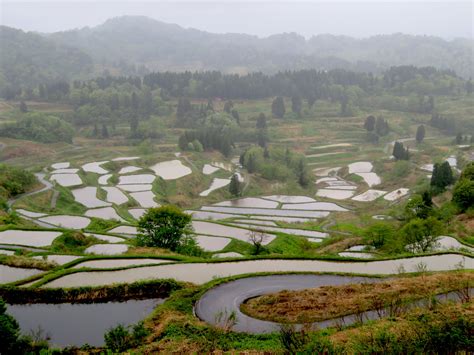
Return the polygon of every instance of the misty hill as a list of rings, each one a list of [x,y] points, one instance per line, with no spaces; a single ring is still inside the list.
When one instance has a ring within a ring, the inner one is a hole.
[[[242,34],[215,34],[165,23],[145,17],[126,16],[108,20],[104,24],[94,27],[42,35],[0,26],[1,61],[0,66],[0,90],[16,91],[20,87],[35,87],[41,83],[84,78],[102,74],[106,68],[111,74],[145,74],[151,71],[218,70],[228,73],[246,73],[258,70],[269,74],[284,70],[314,69],[325,70],[340,68],[358,71],[379,73],[391,66],[404,65],[427,66],[453,70],[459,75],[467,78],[473,75],[472,40],[463,39],[448,41],[436,37],[404,35],[400,34],[377,36],[366,39],[356,39],[344,36],[320,35],[307,39],[295,33],[284,33],[263,38]]]
[[[244,72],[255,71],[274,72],[279,70],[311,68],[322,69],[342,68],[365,71],[379,71],[395,65],[433,66],[438,68],[455,70],[458,74],[467,77],[472,75],[473,69],[472,57],[473,41],[463,39],[448,41],[436,37],[404,35],[400,34],[375,36],[367,39],[356,39],[344,36],[320,35],[307,39],[295,33],[278,34],[265,38],[242,34],[215,34],[165,23],[145,17],[126,16],[108,20],[103,24],[96,27],[55,33],[50,37],[62,44],[77,47],[85,51],[99,63],[125,66],[125,64],[143,65],[150,70],[220,70],[228,72]]]
[[[0,26],[0,41],[1,45],[0,68],[0,88],[7,84],[12,87],[22,86],[35,86],[41,83],[49,82],[59,80],[66,80],[89,73],[93,70],[93,63],[91,58],[81,50],[52,41],[40,35],[31,32],[27,33],[4,26]]]

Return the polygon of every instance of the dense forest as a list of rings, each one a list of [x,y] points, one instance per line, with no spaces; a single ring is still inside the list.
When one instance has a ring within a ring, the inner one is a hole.
[[[224,73],[240,73],[260,72],[271,74],[287,70],[315,69],[321,71],[336,69],[379,74],[393,66],[431,66],[441,70],[449,70],[466,79],[473,76],[472,52],[474,43],[468,39],[447,41],[436,37],[414,36],[397,34],[371,37],[366,39],[356,39],[342,36],[320,35],[307,39],[294,33],[286,33],[263,38],[241,34],[214,34],[193,29],[185,29],[177,25],[169,24],[143,17],[126,16],[109,20],[100,26],[43,35],[0,26],[0,35],[3,51],[0,66],[0,91],[11,94],[19,89],[62,80],[85,79],[108,72],[115,75],[140,76],[156,71],[201,71],[218,70]]]

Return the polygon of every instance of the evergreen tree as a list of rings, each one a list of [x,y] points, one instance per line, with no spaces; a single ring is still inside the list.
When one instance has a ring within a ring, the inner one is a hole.
[[[280,96],[279,96],[275,98],[272,103],[272,113],[275,117],[279,118],[283,118],[285,114],[286,110],[285,111],[285,106],[283,98]]]
[[[253,173],[256,172],[257,168],[257,163],[256,158],[254,154],[249,154],[248,159],[247,157],[246,167],[249,173]]]
[[[188,98],[179,98],[177,108],[176,114],[177,122],[178,126],[183,127],[187,121],[188,115],[191,112],[192,108],[191,104]]]
[[[28,109],[26,103],[22,100],[20,103],[19,108],[22,113],[24,113],[28,112]]]
[[[441,164],[438,163],[434,164],[430,185],[434,188],[434,192],[436,193],[444,190],[447,186],[451,185],[454,181],[454,179],[451,167],[447,161],[446,161]]]
[[[369,132],[370,132],[374,131],[375,127],[375,117],[371,115],[367,117],[364,124],[364,128]]]
[[[408,160],[409,158],[409,151],[407,147],[405,150],[403,143],[399,142],[395,142],[392,155],[394,156],[396,160]]]
[[[240,125],[240,117],[239,112],[235,109],[234,108],[231,112],[232,117],[236,120],[237,124]]]
[[[224,111],[229,114],[230,114],[232,110],[234,105],[232,101],[226,101],[224,105]]]
[[[266,129],[267,127],[266,117],[264,113],[260,113],[257,119],[256,126],[257,129]]]
[[[465,85],[466,93],[469,95],[471,95],[473,91],[473,85],[472,80],[470,77],[469,79],[466,83]]]
[[[419,144],[420,143],[424,140],[425,134],[425,129],[424,125],[420,125],[417,129],[416,134],[416,140]]]
[[[390,129],[389,128],[388,122],[386,121],[381,117],[377,117],[375,124],[375,129],[376,133],[380,136],[384,136],[388,134]]]
[[[270,154],[267,145],[264,149],[263,156],[265,159],[269,159],[270,158]]]
[[[229,191],[234,197],[240,196],[241,192],[241,184],[238,177],[238,174],[233,174],[229,186]]]
[[[302,106],[302,101],[300,97],[298,96],[294,96],[291,98],[292,104],[292,111],[298,115],[299,117],[301,116]]]
[[[106,124],[102,124],[102,133],[101,131],[102,138],[109,138],[108,128],[107,128]]]

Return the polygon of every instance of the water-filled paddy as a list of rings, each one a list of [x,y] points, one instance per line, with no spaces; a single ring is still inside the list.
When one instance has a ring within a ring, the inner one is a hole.
[[[86,304],[42,304],[20,305],[8,305],[7,312],[16,318],[19,323],[22,333],[29,334],[31,330],[43,329],[51,338],[50,344],[63,347],[70,345],[80,346],[87,344],[94,346],[100,346],[104,344],[103,335],[111,328],[120,324],[127,325],[135,323],[145,318],[156,306],[165,300],[159,299],[148,299],[146,300],[132,300],[124,302],[117,302]]]
[[[218,237],[213,237],[197,235],[195,238],[199,246],[206,251],[218,251],[224,249],[231,241],[232,240],[228,238]]]
[[[316,192],[316,196],[329,198],[337,200],[343,200],[351,197],[354,195],[354,191],[350,190],[327,189],[326,189],[320,189]]]
[[[112,159],[112,161],[126,161],[137,160],[141,158],[137,156],[132,156],[130,157],[120,157]]]
[[[305,196],[299,196],[279,195],[271,195],[269,196],[263,196],[264,199],[266,199],[282,203],[300,203],[317,202],[313,198]]]
[[[18,209],[15,211],[23,215],[28,217],[35,218],[46,216],[48,214],[43,213],[39,213],[22,209]]]
[[[109,231],[109,233],[122,234],[130,235],[134,235],[138,234],[137,228],[132,226],[118,226],[120,227],[116,227]]]
[[[124,242],[125,239],[123,238],[112,236],[102,234],[92,233],[86,233],[86,234],[94,237],[100,240],[105,241],[111,243],[120,243]]]
[[[281,208],[285,210],[291,209],[292,210],[300,210],[321,211],[336,211],[343,212],[348,211],[348,210],[336,204],[328,202],[311,202],[313,203],[291,204],[283,204]]]
[[[119,205],[128,202],[128,197],[120,190],[116,187],[103,187],[107,194],[106,200],[109,202]]]
[[[105,269],[112,268],[118,268],[130,266],[137,266],[151,264],[159,264],[169,262],[174,262],[171,260],[163,259],[141,258],[135,259],[109,259],[93,260],[85,261],[76,265],[72,268],[101,268]]]
[[[371,172],[373,168],[373,164],[369,162],[356,162],[348,165],[349,173],[366,173]]]
[[[267,221],[252,219],[237,219],[233,222],[239,223],[243,223],[259,225],[268,226],[277,226],[277,224],[275,222],[271,221]]]
[[[132,217],[138,220],[140,218],[146,213],[146,209],[136,208],[134,209],[129,209],[128,211]]]
[[[70,167],[70,163],[68,162],[61,162],[59,163],[55,163],[51,165],[51,168],[56,170],[59,169],[63,169],[68,168]]]
[[[55,181],[60,185],[64,187],[67,187],[78,186],[82,184],[82,181],[78,174],[66,174],[62,173],[64,174],[52,174],[50,178],[51,181]]]
[[[62,265],[70,262],[77,259],[81,258],[80,256],[66,255],[44,255],[39,256],[34,256],[33,259],[44,260],[49,262],[53,262],[59,265]]]
[[[101,175],[106,174],[109,172],[100,166],[106,163],[109,161],[102,161],[100,162],[96,162],[88,163],[83,165],[82,168],[85,172],[90,172],[95,173]]]
[[[342,257],[358,258],[363,259],[369,259],[374,257],[374,255],[370,253],[358,252],[341,252],[337,254]]]
[[[158,163],[151,167],[155,174],[159,176],[165,180],[172,180],[177,179],[183,177],[192,173],[192,170],[188,167],[182,164],[181,160],[172,160]]]
[[[103,201],[97,198],[97,187],[86,187],[78,189],[72,190],[71,191],[74,197],[77,202],[80,203],[89,208],[104,207],[110,206],[111,203]]]
[[[126,174],[134,172],[141,170],[142,170],[142,168],[134,166],[127,166],[120,169],[119,174]]]
[[[122,244],[97,244],[91,246],[85,250],[85,253],[89,254],[106,255],[110,255],[121,254],[125,253],[128,249],[128,245]]]
[[[78,173],[79,169],[75,168],[70,168],[66,169],[58,169],[53,172],[55,174],[73,174]]]
[[[245,242],[249,242],[250,231],[242,228],[236,228],[208,222],[198,221],[193,221],[192,223],[194,230],[196,234],[202,234],[215,236],[228,237],[232,237],[240,240]],[[261,244],[265,245],[271,242],[276,236],[266,234],[266,240]]]
[[[387,193],[386,191],[378,190],[367,190],[367,191],[363,193],[352,198],[352,200],[365,202],[369,202],[373,201],[386,194]]]
[[[408,194],[409,190],[410,189],[404,188],[400,188],[389,193],[384,196],[384,199],[388,201],[394,201]]]
[[[227,252],[225,253],[219,253],[213,254],[213,258],[231,258],[242,257],[243,255],[239,253],[233,252]]]
[[[260,230],[270,232],[278,232],[293,235],[300,236],[304,236],[312,238],[316,238],[320,239],[325,238],[329,235],[327,233],[298,229],[283,228],[268,226],[261,226],[248,224],[234,223],[234,225],[246,228],[251,228],[256,230]]]
[[[220,169],[221,168],[215,167],[209,164],[205,164],[202,169],[202,173],[205,175],[209,175],[212,174]]]
[[[268,209],[246,208],[221,207],[217,206],[203,206],[202,210],[215,212],[219,212],[235,214],[250,215],[260,215],[269,216],[276,217],[274,216],[293,217],[318,218],[329,216],[329,212],[325,211],[318,211],[296,210],[290,210]]]
[[[214,178],[210,186],[207,190],[202,191],[199,195],[204,197],[209,195],[212,191],[219,189],[228,185],[229,183],[230,185],[230,179]]]
[[[0,264],[0,283],[5,284],[3,283],[8,283],[13,282],[24,279],[40,273],[43,271],[37,269],[12,267]]]
[[[119,178],[119,185],[123,185],[132,184],[130,185],[137,184],[150,184],[154,181],[156,177],[154,175],[148,174],[139,174],[135,175],[131,175],[121,176]]]
[[[144,191],[142,192],[136,192],[130,193],[130,195],[141,207],[146,208],[158,207],[160,205],[154,200],[155,194],[151,191]]]
[[[467,270],[474,268],[474,259],[456,254],[441,254],[443,255],[423,256],[401,259],[373,261],[345,262],[314,260],[257,260],[223,263],[202,263],[162,265],[140,268],[139,272],[135,269],[115,271],[83,272],[67,275],[52,281],[42,287],[64,287],[95,286],[120,282],[132,282],[147,279],[173,278],[175,280],[200,284],[208,282],[217,277],[224,277],[242,274],[264,272],[334,272],[368,274],[372,275],[381,274],[396,274],[403,270],[410,272],[418,271],[421,264],[429,271],[442,271],[455,269],[462,262]]]
[[[225,201],[214,204],[216,206],[227,206],[231,207],[252,208],[277,208],[279,204],[275,201],[271,201],[259,198],[247,197],[249,198],[244,198],[233,200]]]
[[[334,175],[343,167],[335,167],[331,168],[319,168],[313,169],[314,174],[317,176],[321,177]]]
[[[92,217],[104,219],[110,219],[117,220],[123,222],[125,222],[125,220],[119,216],[115,209],[111,207],[106,207],[102,208],[92,209],[86,211],[85,215],[89,217]]]
[[[152,191],[152,185],[150,184],[131,184],[129,185],[117,185],[117,187],[124,191],[129,192]]]
[[[4,244],[21,245],[36,247],[49,246],[56,238],[62,234],[61,232],[49,231],[34,231],[12,230],[0,231],[0,243]]]
[[[363,178],[363,179],[369,187],[376,186],[374,185],[378,185],[381,183],[381,179],[376,173],[370,172],[360,172],[358,173],[354,173],[357,175]]]
[[[90,219],[85,217],[78,216],[62,215],[53,215],[50,216],[39,218],[39,222],[40,221],[57,226],[65,228],[76,229],[82,229],[87,227],[90,223]]]
[[[101,185],[106,185],[108,184],[108,180],[112,177],[112,174],[107,174],[100,176],[98,180],[98,183]]]

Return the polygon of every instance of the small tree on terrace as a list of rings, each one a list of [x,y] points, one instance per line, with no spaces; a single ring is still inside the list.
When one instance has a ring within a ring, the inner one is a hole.
[[[254,255],[258,255],[262,252],[263,248],[263,243],[267,240],[268,236],[262,231],[251,231],[248,238],[249,242],[253,244],[254,248]]]
[[[285,111],[285,106],[283,98],[280,96],[279,96],[275,98],[272,103],[272,113],[275,117],[282,118],[284,117],[286,110]]]
[[[364,124],[364,128],[369,132],[370,132],[374,131],[375,127],[375,117],[371,115],[367,117]]]
[[[433,217],[430,217],[425,220],[417,218],[413,219],[402,228],[401,232],[404,238],[405,244],[410,251],[417,252],[426,252],[432,249],[436,244],[438,236],[441,235],[443,228],[440,221]]]
[[[139,234],[137,238],[139,245],[166,248],[175,251],[185,240],[189,235],[192,230],[191,221],[191,215],[184,213],[176,206],[169,205],[150,209],[138,220],[138,228]]]
[[[234,196],[240,196],[241,192],[241,184],[239,180],[238,174],[233,174],[229,186],[229,192]]]
[[[420,143],[424,140],[425,134],[425,129],[424,125],[420,125],[417,129],[416,136],[416,140],[419,144]]]

